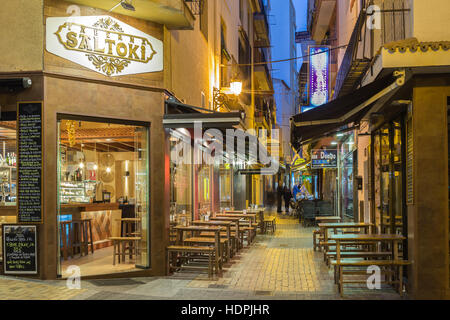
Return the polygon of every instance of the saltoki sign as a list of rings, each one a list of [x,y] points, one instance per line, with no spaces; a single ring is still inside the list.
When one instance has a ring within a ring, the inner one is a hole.
[[[336,168],[337,166],[337,150],[336,150],[311,149],[311,169],[332,168]]]
[[[73,16],[71,17],[51,17],[46,19],[46,50],[49,52],[107,76],[114,76],[163,71],[163,42],[114,18],[107,16]]]

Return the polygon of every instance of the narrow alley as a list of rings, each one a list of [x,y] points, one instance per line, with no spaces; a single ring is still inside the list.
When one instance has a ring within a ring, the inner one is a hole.
[[[333,271],[324,264],[322,252],[313,252],[312,243],[312,227],[305,228],[299,224],[297,219],[278,214],[276,232],[272,234],[257,235],[256,240],[250,247],[245,248],[225,266],[221,276],[210,279],[206,273],[182,271],[167,277],[97,280],[81,280],[81,289],[67,289],[65,280],[48,281],[16,279],[9,277],[0,277],[0,289],[3,299],[104,300],[138,300],[157,299],[194,300],[198,299],[227,300],[254,300],[265,299],[298,300],[370,299],[402,299],[391,287],[382,286],[381,290],[370,290],[360,285],[346,286],[345,295],[341,299],[333,282]]]

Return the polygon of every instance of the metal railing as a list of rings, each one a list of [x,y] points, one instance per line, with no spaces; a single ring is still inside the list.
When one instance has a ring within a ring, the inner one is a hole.
[[[387,43],[406,39],[410,33],[410,9],[406,0],[385,0],[383,1],[377,1],[369,3],[360,13],[351,36],[345,53],[336,78],[336,83],[334,89],[334,97],[338,96],[349,74],[356,64],[362,61],[370,61],[372,62],[380,47]],[[356,87],[361,80],[362,77],[355,82]]]

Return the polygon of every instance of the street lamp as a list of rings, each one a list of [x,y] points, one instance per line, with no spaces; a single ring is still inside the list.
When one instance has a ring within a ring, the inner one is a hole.
[[[238,81],[232,81],[230,84],[230,90],[234,95],[239,96],[242,91],[242,82]]]
[[[242,91],[242,81],[232,80],[230,84],[230,89],[226,92],[224,92],[217,88],[213,88],[213,107],[216,112],[220,107],[225,107],[229,110],[228,106],[226,105],[229,103],[229,99],[227,95],[228,94],[230,93],[236,96],[239,96]]]

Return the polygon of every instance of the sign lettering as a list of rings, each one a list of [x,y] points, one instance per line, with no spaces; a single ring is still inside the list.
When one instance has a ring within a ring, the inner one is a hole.
[[[109,16],[86,16],[84,17],[59,17],[47,18],[47,28],[46,32],[47,38],[46,47],[47,51],[108,76],[114,76],[130,74],[163,71],[163,42]]]

